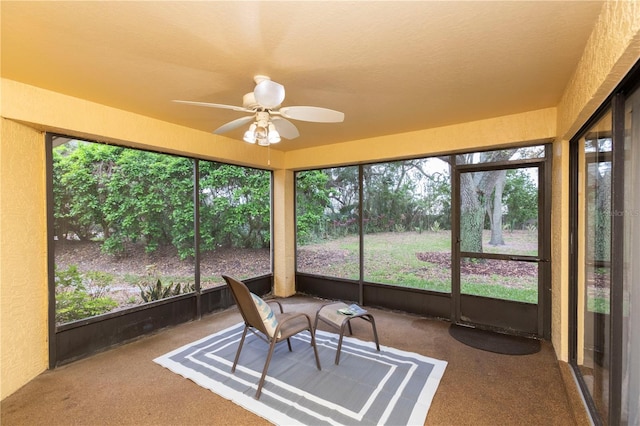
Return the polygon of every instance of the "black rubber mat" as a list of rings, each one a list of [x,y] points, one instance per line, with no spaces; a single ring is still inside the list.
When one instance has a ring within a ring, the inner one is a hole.
[[[449,330],[451,336],[462,343],[475,348],[495,353],[511,355],[523,355],[532,354],[537,352],[541,349],[540,341],[535,339],[508,335],[480,329],[452,324]]]

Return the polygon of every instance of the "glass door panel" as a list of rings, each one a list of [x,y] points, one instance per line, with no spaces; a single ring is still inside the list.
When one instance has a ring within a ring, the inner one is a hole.
[[[640,423],[640,365],[637,361],[640,356],[640,332],[632,332],[632,328],[640,324],[640,262],[636,261],[640,256],[640,90],[636,90],[626,103],[625,112],[625,155],[624,174],[624,231],[625,236],[624,243],[623,307],[622,364],[621,416],[621,424],[635,425]]]
[[[539,166],[460,173],[460,217],[461,293],[466,294],[527,303],[537,303],[538,299],[539,223]]]
[[[471,295],[536,304],[538,300],[538,263],[530,262],[492,259],[466,259],[462,260],[460,268],[461,293]]]
[[[611,114],[609,112],[579,140],[578,207],[578,274],[577,278],[578,308],[578,326],[577,363],[584,382],[602,419],[608,419],[610,348],[611,228],[612,199],[611,194],[612,164]]]

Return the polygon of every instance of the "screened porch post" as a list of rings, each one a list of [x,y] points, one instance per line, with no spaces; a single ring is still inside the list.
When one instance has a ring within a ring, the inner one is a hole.
[[[295,294],[295,225],[294,174],[292,170],[278,169],[273,172],[272,231],[272,259],[274,279],[273,291],[275,296],[286,297]]]

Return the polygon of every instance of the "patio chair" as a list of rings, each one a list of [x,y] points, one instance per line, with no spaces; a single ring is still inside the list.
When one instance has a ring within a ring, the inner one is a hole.
[[[247,331],[251,331],[269,344],[269,348],[262,374],[254,397],[259,400],[266,375],[276,344],[286,339],[290,351],[292,351],[290,337],[306,330],[309,332],[318,370],[322,370],[317,350],[314,332],[310,318],[307,314],[291,312],[285,313],[280,302],[272,300],[267,303],[251,292],[245,284],[238,280],[228,276],[222,275],[231,290],[244,321],[245,325],[239,345],[231,371],[234,373],[236,368],[246,335]],[[279,312],[273,312],[268,303],[276,304],[279,308]]]

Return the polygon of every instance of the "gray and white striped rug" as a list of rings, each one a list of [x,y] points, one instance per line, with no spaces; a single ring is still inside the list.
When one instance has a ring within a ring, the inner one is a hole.
[[[235,374],[230,372],[244,324],[238,324],[229,328],[177,349],[153,361],[213,392],[276,424],[335,425],[395,425],[424,424],[431,403],[447,364],[443,361],[383,346],[377,352],[374,344],[345,336],[339,365],[334,364],[338,335],[317,330],[316,337],[322,370],[317,370],[308,332],[304,332],[292,338],[293,352],[289,352],[285,342],[277,344],[259,401],[254,398],[268,350],[268,344],[249,332]]]

